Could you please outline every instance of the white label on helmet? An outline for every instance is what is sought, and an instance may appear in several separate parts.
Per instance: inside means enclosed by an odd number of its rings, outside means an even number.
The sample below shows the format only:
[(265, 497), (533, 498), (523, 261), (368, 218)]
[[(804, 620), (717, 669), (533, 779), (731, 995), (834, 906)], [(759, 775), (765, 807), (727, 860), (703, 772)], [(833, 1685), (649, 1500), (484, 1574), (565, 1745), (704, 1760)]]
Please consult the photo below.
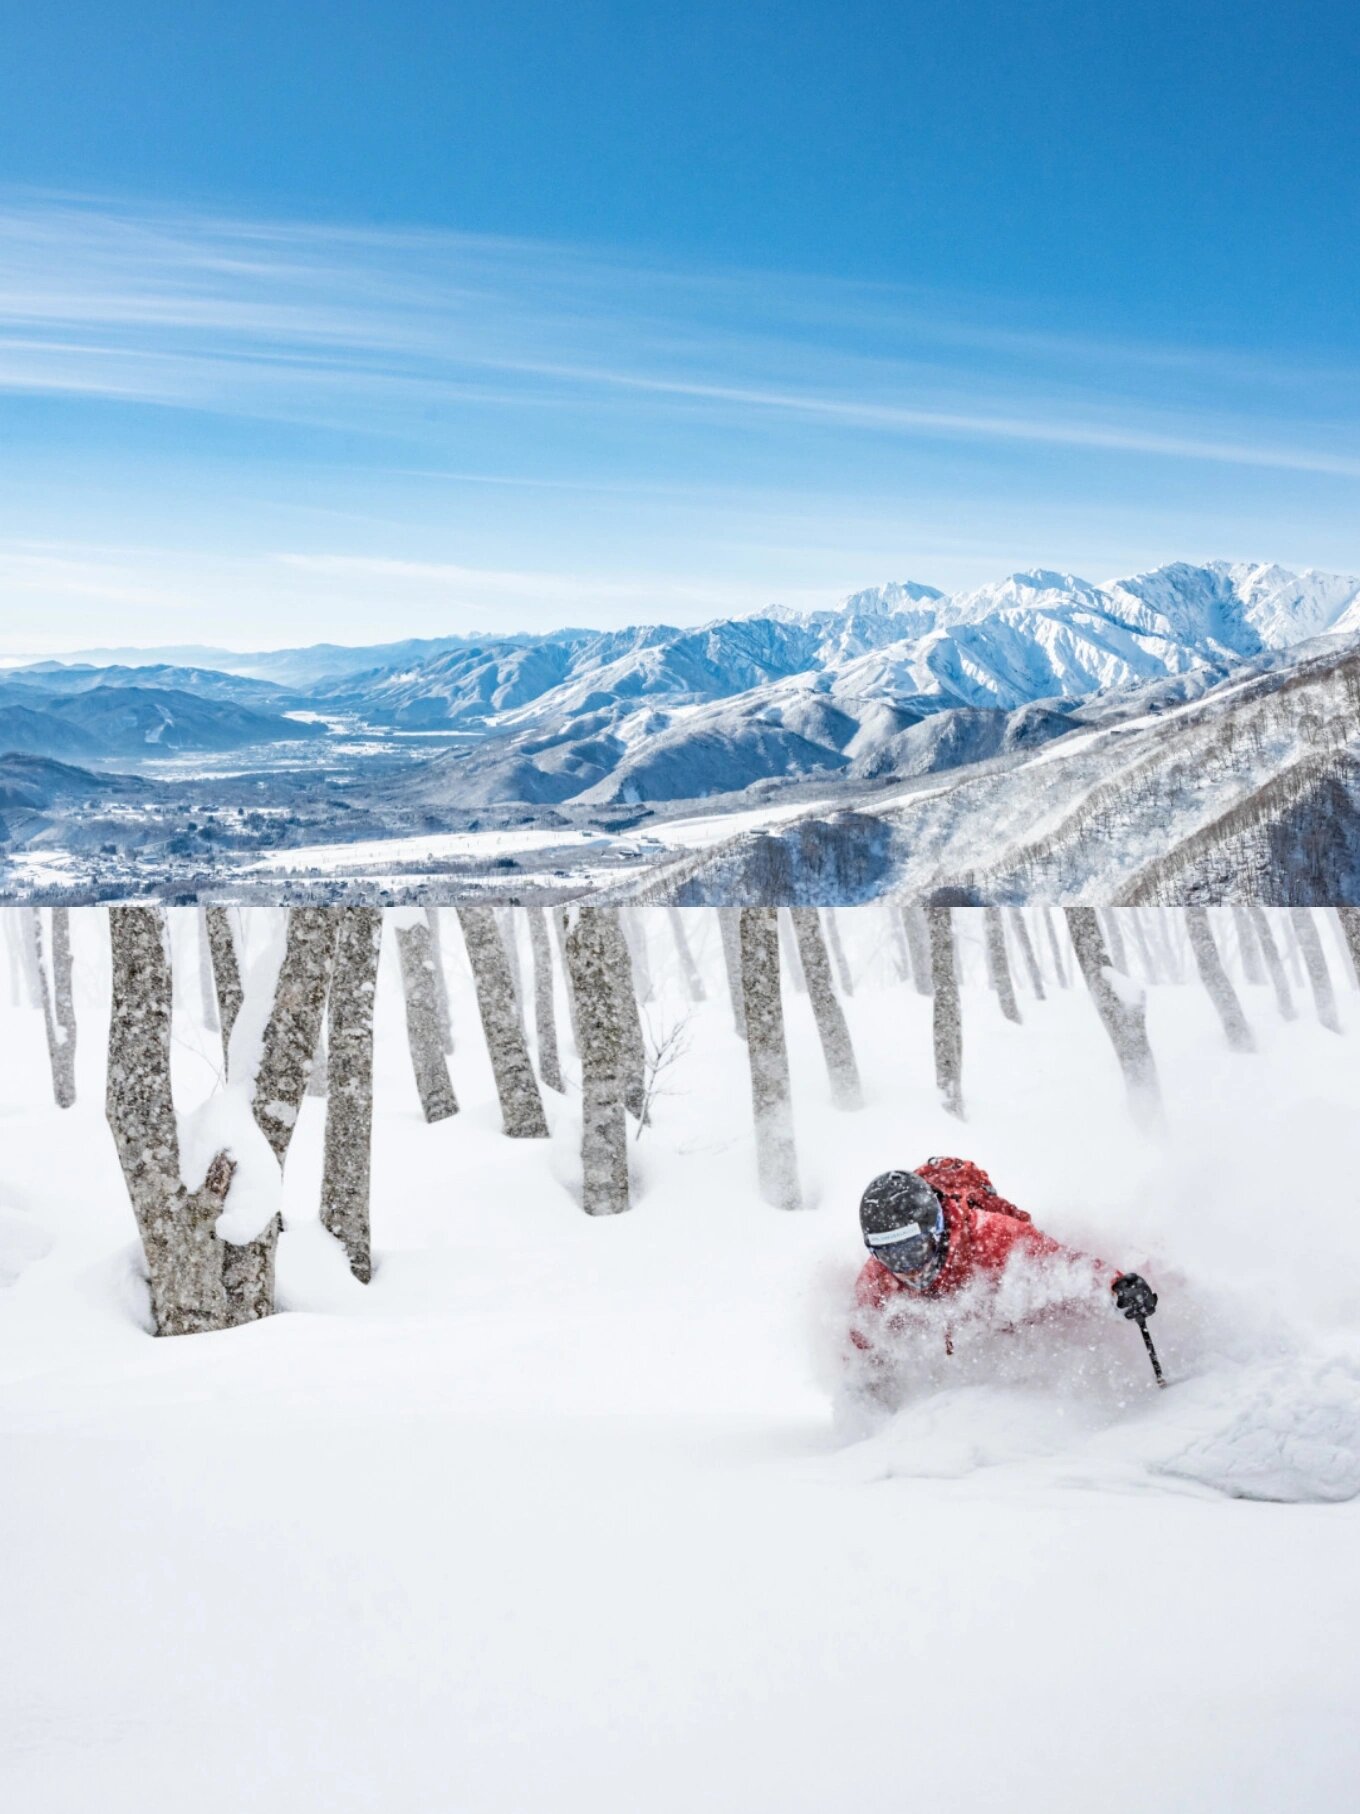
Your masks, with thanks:
[(865, 1236), (866, 1244), (871, 1247), (892, 1245), (904, 1240), (920, 1237), (924, 1231), (918, 1223), (914, 1222), (893, 1230)]

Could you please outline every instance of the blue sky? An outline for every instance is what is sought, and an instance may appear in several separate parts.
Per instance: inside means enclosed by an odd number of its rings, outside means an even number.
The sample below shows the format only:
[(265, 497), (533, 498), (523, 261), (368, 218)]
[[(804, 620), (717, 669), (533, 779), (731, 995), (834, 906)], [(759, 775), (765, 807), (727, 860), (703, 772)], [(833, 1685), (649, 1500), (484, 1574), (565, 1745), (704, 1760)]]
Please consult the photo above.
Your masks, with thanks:
[(0, 636), (11, 652), (120, 642), (274, 643), (711, 616), (776, 600), (809, 605), (891, 576), (959, 587), (1035, 564), (1105, 576), (1184, 555), (1360, 568), (1360, 253), (1359, 14), (1323, 4), (1067, 3), (688, 5), (147, 4), (47, 4), (0, 10)]

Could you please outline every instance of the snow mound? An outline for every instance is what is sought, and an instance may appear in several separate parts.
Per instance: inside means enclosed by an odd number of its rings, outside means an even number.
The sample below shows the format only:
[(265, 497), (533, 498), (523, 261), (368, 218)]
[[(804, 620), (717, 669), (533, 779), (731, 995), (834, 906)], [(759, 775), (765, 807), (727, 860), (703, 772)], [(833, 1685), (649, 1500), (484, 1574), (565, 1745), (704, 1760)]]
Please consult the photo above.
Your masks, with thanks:
[(947, 1388), (909, 1403), (878, 1427), (864, 1411), (857, 1412), (846, 1406), (838, 1407), (841, 1434), (864, 1436), (836, 1460), (836, 1478), (866, 1484), (894, 1478), (960, 1479), (984, 1469), (1019, 1466), (1056, 1457), (1071, 1450), (1104, 1426), (1106, 1420), (1091, 1401), (1017, 1387), (972, 1385)]
[(6, 1209), (0, 1209), (0, 1289), (13, 1285), (28, 1267), (48, 1254), (54, 1245), (52, 1238), (32, 1220)]
[(1290, 1503), (1339, 1502), (1360, 1497), (1360, 1361), (1351, 1356), (1314, 1356), (1278, 1363), (1250, 1377), (1234, 1411), (1219, 1428), (1202, 1434), (1178, 1453), (1154, 1466), (1155, 1472), (1193, 1481), (1234, 1497)]

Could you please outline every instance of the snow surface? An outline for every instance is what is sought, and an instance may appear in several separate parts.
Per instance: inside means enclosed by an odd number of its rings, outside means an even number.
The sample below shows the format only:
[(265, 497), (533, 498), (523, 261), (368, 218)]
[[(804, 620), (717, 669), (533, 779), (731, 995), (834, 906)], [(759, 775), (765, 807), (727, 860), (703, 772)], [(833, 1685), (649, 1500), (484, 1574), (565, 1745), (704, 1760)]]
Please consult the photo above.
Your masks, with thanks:
[[(709, 988), (635, 1155), (633, 1213), (593, 1223), (576, 1206), (576, 1106), (549, 1095), (550, 1141), (504, 1139), (456, 922), (445, 916), (460, 1115), (425, 1127), (409, 1072), (390, 934), (379, 986), (373, 1285), (357, 1286), (315, 1218), (324, 1104), (306, 1099), (285, 1178), (279, 1317), (222, 1335), (151, 1341), (131, 1215), (101, 1114), (107, 974), (102, 915), (76, 914), (79, 1103), (65, 1115), (51, 1106), (40, 1012), (0, 1005), (0, 1803), (35, 1814), (144, 1809), (462, 1811), (929, 1810), (1346, 1810), (1360, 1778), (1360, 1687), (1354, 1665), (1360, 1529), (1360, 993), (1342, 990), (1343, 1036), (1277, 1018), (1269, 989), (1244, 991), (1260, 1055), (1232, 1056), (1199, 988), (1148, 987), (1150, 1027), (1169, 1108), (1155, 1143), (1132, 1127), (1109, 1046), (1084, 993), (1056, 990), (1010, 1027), (983, 986), (980, 941), (968, 920), (964, 1003), (966, 1128), (941, 1113), (931, 1088), (928, 1004), (894, 978), (887, 915), (871, 907), (838, 915), (859, 985), (846, 1005), (870, 1099), (858, 1115), (832, 1110), (806, 997), (786, 991), (805, 1213), (781, 1214), (756, 1199), (743, 1050), (731, 1030), (714, 915), (686, 915)], [(952, 1359), (923, 1331), (900, 1413), (870, 1417), (847, 1392), (842, 1357), (847, 1290), (859, 1257), (854, 1203), (876, 1171), (962, 1149), (1058, 1237), (1151, 1277), (1163, 1299), (1153, 1326), (1173, 1388), (1156, 1392), (1135, 1330), (1083, 1295), (1085, 1270), (1006, 1279), (1008, 1334), (972, 1323)], [(200, 1024), (195, 917), (176, 912), (176, 1087), (189, 1114), (218, 1081), (221, 1045)], [(663, 914), (647, 918), (658, 1028), (687, 1014)], [(270, 950), (278, 917), (247, 914), (252, 958)]]
[[(355, 871), (367, 875), (391, 865), (457, 860), (488, 862), (499, 856), (515, 855), (522, 860), (538, 853), (559, 858), (567, 874), (576, 876), (578, 861), (589, 867), (592, 858), (615, 854), (630, 844), (649, 852), (702, 849), (742, 832), (782, 822), (834, 804), (803, 800), (785, 805), (653, 819), (639, 833), (622, 835), (575, 827), (498, 828), (316, 845), (277, 850), (239, 865), (239, 874)], [(504, 889), (504, 877), (490, 877), (487, 885)], [(37, 880), (38, 863), (29, 865)]]

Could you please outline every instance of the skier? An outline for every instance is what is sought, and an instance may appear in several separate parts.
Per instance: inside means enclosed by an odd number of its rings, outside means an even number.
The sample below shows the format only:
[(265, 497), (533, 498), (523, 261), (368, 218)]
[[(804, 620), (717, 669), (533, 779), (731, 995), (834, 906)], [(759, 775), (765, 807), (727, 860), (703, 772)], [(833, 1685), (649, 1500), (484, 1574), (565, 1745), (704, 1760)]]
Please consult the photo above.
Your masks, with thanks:
[[(1027, 1212), (997, 1194), (986, 1172), (968, 1160), (936, 1156), (914, 1172), (890, 1170), (871, 1181), (860, 1203), (861, 1230), (870, 1255), (858, 1276), (855, 1295), (857, 1313), (850, 1331), (852, 1343), (871, 1362), (887, 1365), (880, 1338), (909, 1315), (914, 1300), (946, 1298), (970, 1284), (999, 1279), (1014, 1255), (1087, 1261), (1100, 1281), (1107, 1282), (1117, 1308), (1129, 1319), (1143, 1321), (1155, 1311), (1158, 1296), (1138, 1273), (1121, 1273), (1100, 1261), (1086, 1258), (1039, 1231)], [(945, 1333), (946, 1350), (952, 1352), (950, 1337)]]

